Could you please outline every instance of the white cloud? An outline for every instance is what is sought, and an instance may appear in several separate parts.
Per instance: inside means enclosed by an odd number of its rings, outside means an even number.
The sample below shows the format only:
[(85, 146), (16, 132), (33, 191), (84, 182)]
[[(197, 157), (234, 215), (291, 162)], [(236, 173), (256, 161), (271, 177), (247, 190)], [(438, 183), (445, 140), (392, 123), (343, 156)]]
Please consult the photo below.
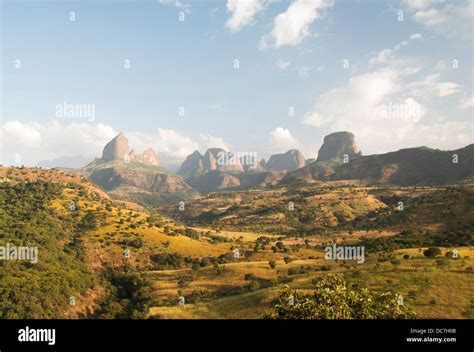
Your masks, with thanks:
[(222, 137), (216, 137), (209, 135), (204, 134), (200, 134), (200, 142), (201, 150), (205, 151), (209, 148), (221, 148), (226, 150), (230, 150), (229, 149), (224, 141)]
[(435, 73), (427, 76), (423, 79), (418, 81), (413, 82), (407, 85), (407, 89), (415, 96), (421, 97), (423, 96), (427, 96), (431, 98), (437, 96), (442, 97), (457, 93), (461, 91), (461, 85), (454, 82), (444, 82), (440, 81), (440, 73)]
[(159, 4), (174, 6), (178, 8), (183, 10), (185, 13), (190, 14), (191, 12), (191, 5), (182, 3), (180, 0), (159, 0)]
[(422, 35), (420, 33), (416, 33), (412, 35), (409, 38), (409, 40), (418, 40), (422, 39)]
[[(411, 85), (403, 81), (404, 77), (397, 68), (392, 67), (374, 72), (362, 74), (352, 77), (346, 85), (329, 91), (323, 94), (317, 99), (313, 109), (306, 114), (303, 123), (325, 129), (329, 132), (345, 130), (353, 132), (362, 151), (367, 154), (385, 152), (409, 146), (425, 145), (448, 149), (460, 147), (470, 143), (470, 133), (469, 122), (443, 119), (436, 121), (426, 119), (427, 109), (420, 101), (429, 101), (436, 96), (443, 96), (453, 91), (452, 85), (445, 85), (438, 81), (438, 77), (429, 77), (421, 82)], [(435, 85), (434, 89), (428, 89), (427, 82)], [(419, 97), (415, 96), (414, 92), (421, 93)]]
[(280, 150), (285, 150), (295, 148), (299, 148), (300, 146), (299, 142), (293, 137), (289, 130), (282, 127), (278, 127), (270, 132), (271, 137), (271, 141), (274, 149)]
[(40, 134), (35, 125), (27, 124), (23, 124), (17, 121), (8, 121), (3, 125), (2, 134), (2, 141), (6, 141), (11, 140), (15, 141), (15, 144), (24, 148), (40, 148), (42, 144), (41, 134)]
[(231, 13), (231, 17), (227, 21), (225, 26), (234, 32), (240, 31), (244, 27), (252, 23), (256, 14), (261, 11), (265, 8), (265, 0), (227, 0), (227, 11)]
[(446, 17), (444, 13), (435, 9), (429, 9), (427, 10), (417, 11), (414, 15), (414, 19), (418, 22), (420, 22), (429, 27), (432, 26), (438, 25), (446, 22)]
[(437, 72), (446, 70), (448, 67), (447, 63), (445, 62), (447, 61), (441, 60), (439, 61), (438, 61), (435, 67), (435, 71)]
[(286, 69), (291, 65), (290, 61), (285, 61), (281, 59), (279, 59), (276, 63), (277, 67), (279, 67), (281, 69)]
[[(110, 126), (102, 124), (78, 123), (61, 124), (54, 119), (51, 123), (43, 124), (32, 122), (7, 121), (0, 128), (1, 148), (3, 155), (3, 163), (12, 165), (15, 153), (21, 155), (22, 162), (26, 165), (35, 165), (42, 160), (52, 160), (60, 157), (81, 156), (93, 159), (102, 155), (102, 150), (107, 143), (119, 133)], [(173, 130), (159, 128), (156, 132), (145, 133), (130, 131), (123, 131), (129, 142), (129, 147), (139, 153), (150, 147), (157, 151), (162, 162), (165, 166), (179, 164), (188, 155), (199, 148), (199, 144), (188, 137), (184, 136)], [(214, 139), (218, 144), (222, 139)]]
[(310, 1), (304, 0), (295, 0), (284, 13), (282, 13), (275, 17), (273, 30), (261, 38), (260, 45), (261, 49), (272, 47), (279, 48), (288, 45), (294, 46), (299, 44), (307, 37), (311, 35), (309, 27), (316, 19), (320, 19), (324, 17), (326, 9), (331, 8), (334, 4), (334, 0), (314, 0)]
[(128, 138), (130, 147), (139, 153), (150, 147), (154, 149), (158, 152), (160, 158), (164, 165), (174, 165), (184, 160), (186, 156), (190, 154), (199, 147), (198, 143), (174, 130), (168, 129), (158, 128), (157, 132), (141, 133), (143, 132), (124, 132), (125, 136)]
[(402, 5), (403, 5), (409, 9), (412, 10), (420, 10), (425, 8), (429, 6), (429, 4), (436, 0), (402, 0)]
[[(394, 46), (392, 50), (388, 48), (381, 51), (374, 57), (372, 57), (369, 61), (369, 66), (371, 67), (375, 65), (377, 65), (386, 64), (391, 62), (394, 61), (394, 57), (395, 53), (399, 51), (402, 47), (406, 46), (410, 43), (406, 40), (404, 40)], [(417, 33), (415, 33), (408, 38), (412, 41), (416, 40), (420, 40), (422, 38), (421, 34)]]
[(393, 56), (393, 50), (389, 49), (384, 49), (378, 53), (376, 57), (371, 58), (369, 62), (369, 66), (377, 65), (378, 64), (382, 64), (388, 62)]
[(464, 110), (465, 109), (470, 109), (474, 108), (474, 97), (471, 97), (466, 99), (462, 99), (458, 107), (458, 109)]
[(384, 98), (398, 90), (396, 82), (397, 70), (381, 70), (374, 73), (368, 73), (355, 76), (350, 79), (347, 86), (331, 90), (321, 95), (318, 99), (312, 112), (306, 114), (304, 121), (307, 124), (320, 127), (330, 123), (345, 120), (355, 115), (360, 116), (372, 116), (377, 107), (382, 103)]
[(412, 15), (413, 19), (417, 22), (432, 30), (436, 33), (456, 40), (472, 42), (473, 38), (472, 24), (474, 17), (474, 0), (456, 1), (431, 1), (412, 0), (408, 1), (403, 1), (402, 4)]
[(34, 165), (39, 161), (43, 159), (53, 159), (62, 156), (72, 156), (81, 155), (87, 157), (93, 158), (100, 155), (102, 149), (107, 142), (118, 133), (112, 127), (102, 124), (76, 123), (72, 123), (65, 125), (54, 120), (50, 123), (45, 125), (35, 122), (6, 121), (0, 128), (0, 132), (2, 143), (3, 158), (5, 163), (12, 163), (13, 155), (17, 154), (21, 155), (22, 161), (26, 165)]

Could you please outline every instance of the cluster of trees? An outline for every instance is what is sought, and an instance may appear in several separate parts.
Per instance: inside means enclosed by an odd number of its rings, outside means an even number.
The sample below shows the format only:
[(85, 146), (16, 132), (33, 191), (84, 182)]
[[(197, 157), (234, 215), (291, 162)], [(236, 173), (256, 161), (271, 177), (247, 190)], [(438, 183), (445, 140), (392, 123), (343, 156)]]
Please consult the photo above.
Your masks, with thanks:
[(309, 295), (305, 295), (296, 290), (292, 290), (288, 287), (280, 293), (279, 297), (273, 302), (273, 313), (269, 318), (280, 319), (408, 319), (415, 318), (416, 314), (405, 305), (400, 303), (399, 295), (391, 292), (386, 292), (379, 295), (375, 295), (366, 289), (357, 289), (351, 288), (341, 274), (328, 274), (320, 279), (316, 284), (316, 288), (313, 294)]
[(0, 183), (0, 245), (38, 247), (38, 259), (37, 263), (16, 260), (0, 261), (0, 318), (13, 319), (61, 318), (63, 312), (69, 308), (69, 298), (85, 292), (96, 285), (97, 279), (87, 268), (81, 259), (82, 243), (74, 230), (74, 216), (67, 217), (71, 222), (62, 222), (49, 204), (51, 200), (62, 194), (63, 186), (57, 183), (39, 181), (37, 182), (11, 183)]
[(106, 319), (142, 319), (147, 317), (149, 306), (152, 300), (152, 295), (153, 289), (151, 281), (141, 274), (136, 272), (128, 266), (123, 268), (110, 269), (104, 274), (104, 278), (108, 281), (108, 293), (104, 299), (99, 303), (99, 307), (94, 314), (95, 318)]
[(217, 257), (213, 257), (211, 256), (199, 258), (187, 257), (183, 256), (178, 253), (168, 253), (157, 253), (150, 255), (150, 259), (152, 263), (153, 270), (162, 270), (177, 269), (185, 267), (191, 267), (195, 270), (212, 265), (212, 266), (216, 267), (221, 264), (229, 263), (235, 261), (234, 255), (230, 253), (223, 254)]
[(426, 232), (410, 230), (403, 230), (399, 235), (388, 237), (370, 238), (363, 239), (360, 243), (360, 245), (365, 246), (366, 250), (373, 252), (384, 251), (391, 251), (397, 249), (421, 247), (449, 247), (472, 246), (474, 245), (474, 235), (471, 229), (452, 231), (448, 230), (441, 232)]

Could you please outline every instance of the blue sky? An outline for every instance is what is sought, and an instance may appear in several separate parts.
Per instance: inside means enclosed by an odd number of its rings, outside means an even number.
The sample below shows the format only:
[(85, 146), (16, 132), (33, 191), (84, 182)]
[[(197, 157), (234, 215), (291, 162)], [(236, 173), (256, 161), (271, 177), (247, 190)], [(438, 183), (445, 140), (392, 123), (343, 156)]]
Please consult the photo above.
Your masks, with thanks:
[[(2, 162), (11, 165), (20, 154), (22, 163), (32, 165), (43, 159), (81, 155), (88, 157), (100, 156), (103, 145), (119, 131), (126, 133), (132, 147), (139, 151), (149, 146), (157, 149), (165, 165), (174, 167), (196, 148), (203, 152), (207, 147), (222, 146), (233, 151), (253, 151), (264, 157), (293, 148), (301, 149), (307, 158), (315, 157), (324, 135), (339, 130), (355, 132), (357, 143), (364, 154), (380, 153), (402, 148), (423, 145), (444, 149), (453, 149), (472, 143), (473, 105), (472, 99), (473, 63), (472, 43), (473, 1), (346, 1), (314, 0), (278, 1), (262, 0), (197, 1), (159, 0), (155, 1), (91, 1), (82, 2), (2, 1), (2, 29), (1, 54), (2, 109), (1, 114)], [(70, 104), (94, 106), (94, 118), (57, 116), (57, 105)], [(71, 11), (76, 19), (70, 22)]]

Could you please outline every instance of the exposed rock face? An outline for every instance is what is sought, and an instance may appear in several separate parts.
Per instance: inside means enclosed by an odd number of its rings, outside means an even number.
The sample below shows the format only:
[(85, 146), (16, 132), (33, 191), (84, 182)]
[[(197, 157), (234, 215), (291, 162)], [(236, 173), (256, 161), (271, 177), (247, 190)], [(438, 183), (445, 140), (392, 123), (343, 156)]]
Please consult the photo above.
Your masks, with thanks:
[(217, 158), (219, 153), (221, 152), (225, 152), (223, 149), (219, 148), (211, 148), (206, 151), (206, 152), (203, 157), (203, 167), (208, 170), (216, 170), (217, 168)]
[(140, 154), (136, 154), (134, 150), (130, 150), (127, 138), (122, 134), (124, 133), (119, 133), (116, 137), (106, 144), (104, 148), (101, 160), (103, 161), (124, 160), (131, 160), (139, 162), (148, 165), (159, 166), (160, 162), (158, 155), (153, 149), (149, 148), (141, 155)]
[(260, 172), (258, 173), (264, 172), (266, 171), (264, 158), (260, 160), (252, 160), (252, 164), (248, 163), (243, 165), (245, 171)]
[(179, 174), (180, 174), (184, 175), (189, 173), (193, 173), (199, 170), (203, 169), (203, 157), (198, 151), (194, 151), (191, 155), (187, 156), (187, 157), (180, 167)]
[(242, 172), (245, 170), (241, 164), (239, 159), (235, 157), (232, 153), (225, 150), (221, 148), (209, 148), (206, 152), (203, 158), (203, 165), (205, 169), (212, 170), (217, 170), (225, 172), (233, 171), (236, 172)]
[(305, 159), (303, 155), (300, 151), (296, 149), (292, 149), (282, 154), (276, 154), (271, 156), (269, 160), (265, 165), (266, 169), (270, 171), (293, 170), (298, 169), (305, 166)]
[(135, 154), (133, 149), (129, 154), (130, 160), (140, 162), (144, 164), (149, 165), (159, 166), (160, 162), (159, 158), (157, 154), (153, 149), (149, 148), (148, 149), (144, 151), (142, 155), (136, 154)]
[(311, 159), (306, 159), (305, 164), (305, 166), (310, 164), (316, 161), (316, 159), (314, 158), (309, 158)]
[(238, 159), (232, 153), (228, 152), (221, 148), (209, 148), (203, 156), (197, 150), (188, 156), (181, 166), (179, 173), (183, 175), (190, 174), (200, 170), (218, 170), (224, 172), (243, 172), (244, 168)]
[(126, 137), (120, 132), (117, 136), (107, 143), (103, 150), (102, 159), (104, 161), (110, 161), (119, 159), (124, 161), (125, 156), (129, 154), (130, 152), (128, 141)]
[(324, 142), (319, 150), (318, 154), (317, 161), (322, 161), (329, 160), (335, 158), (342, 158), (346, 154), (350, 157), (362, 154), (357, 150), (357, 148), (355, 141), (355, 137), (352, 133), (343, 131), (344, 132), (338, 132), (332, 133), (324, 137)]
[[(104, 147), (102, 159), (97, 159), (87, 165), (81, 169), (82, 174), (87, 177), (95, 183), (99, 185), (109, 193), (118, 199), (129, 199), (149, 205), (154, 205), (177, 201), (183, 199), (196, 196), (198, 192), (190, 187), (181, 176), (174, 175), (159, 167), (159, 158), (156, 152), (150, 148), (146, 149), (142, 154), (136, 154), (134, 150), (130, 150), (127, 138), (121, 132)], [(154, 167), (143, 167), (143, 165), (156, 166)]]

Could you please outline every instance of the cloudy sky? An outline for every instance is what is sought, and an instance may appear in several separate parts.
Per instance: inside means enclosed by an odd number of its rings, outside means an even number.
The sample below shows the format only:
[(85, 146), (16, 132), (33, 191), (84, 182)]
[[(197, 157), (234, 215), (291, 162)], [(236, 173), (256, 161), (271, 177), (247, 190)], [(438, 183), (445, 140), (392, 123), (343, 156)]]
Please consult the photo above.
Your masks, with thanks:
[(473, 32), (474, 0), (458, 1), (395, 0), (391, 1), (271, 0), (186, 1), (180, 0), (55, 2), (4, 0), (1, 9), (1, 92), (0, 131), (2, 164), (36, 165), (41, 160), (78, 156), (92, 158), (100, 156), (104, 144), (122, 130), (129, 139), (131, 147), (140, 152), (148, 146), (155, 147), (166, 166), (173, 167), (196, 149), (202, 152), (209, 147), (223, 147), (236, 152), (256, 152), (262, 157), (293, 148), (299, 148), (307, 158), (315, 157), (325, 134), (345, 130), (355, 133), (357, 143), (364, 154), (373, 154), (422, 145), (443, 149), (454, 149), (473, 143)]

